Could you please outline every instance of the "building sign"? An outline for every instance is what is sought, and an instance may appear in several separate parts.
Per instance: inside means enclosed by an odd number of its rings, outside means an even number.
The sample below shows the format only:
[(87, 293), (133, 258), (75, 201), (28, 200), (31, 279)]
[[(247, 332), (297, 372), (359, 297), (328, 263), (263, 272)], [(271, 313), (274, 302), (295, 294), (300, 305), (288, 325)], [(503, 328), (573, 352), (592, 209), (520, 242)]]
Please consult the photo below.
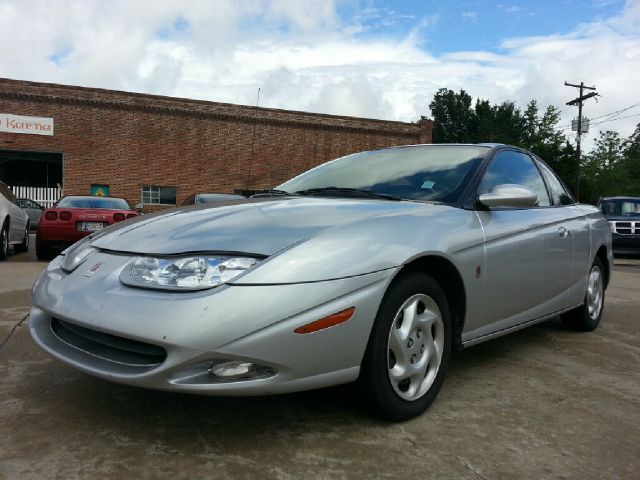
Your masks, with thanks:
[(54, 118), (23, 116), (0, 113), (0, 132), (24, 134), (46, 135), (53, 136), (54, 134)]
[(109, 196), (110, 191), (109, 186), (110, 185), (96, 184), (91, 184), (91, 188), (90, 191), (91, 195), (96, 196)]

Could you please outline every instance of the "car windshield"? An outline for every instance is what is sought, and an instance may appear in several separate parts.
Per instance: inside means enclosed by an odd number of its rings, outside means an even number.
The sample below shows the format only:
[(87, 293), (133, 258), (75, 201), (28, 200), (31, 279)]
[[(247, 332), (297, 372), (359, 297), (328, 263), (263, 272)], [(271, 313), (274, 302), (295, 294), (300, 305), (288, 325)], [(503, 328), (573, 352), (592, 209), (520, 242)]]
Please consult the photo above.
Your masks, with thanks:
[(118, 198), (90, 196), (69, 196), (61, 199), (56, 206), (58, 208), (74, 208), (97, 209), (128, 210), (130, 210), (130, 207), (126, 200)]
[[(280, 185), (277, 189), (291, 193), (306, 192), (316, 194), (325, 189), (330, 195), (340, 196), (342, 189), (355, 189), (406, 199), (450, 203), (458, 202), (472, 174), (490, 149), (489, 147), (465, 145), (434, 145), (394, 148), (353, 154), (327, 163), (306, 172)], [(343, 194), (352, 196), (345, 190)]]
[(604, 215), (627, 216), (640, 216), (640, 198), (636, 199), (614, 199), (604, 201), (599, 205)]

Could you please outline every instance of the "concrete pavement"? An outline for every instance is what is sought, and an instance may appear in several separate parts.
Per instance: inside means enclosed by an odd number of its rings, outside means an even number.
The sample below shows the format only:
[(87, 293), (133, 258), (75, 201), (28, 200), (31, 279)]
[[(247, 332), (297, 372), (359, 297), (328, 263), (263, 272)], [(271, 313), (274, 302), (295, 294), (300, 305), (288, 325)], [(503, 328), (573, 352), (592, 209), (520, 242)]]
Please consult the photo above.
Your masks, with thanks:
[(0, 349), (0, 479), (84, 478), (103, 479), (209, 478), (224, 479), (361, 479), (406, 478), (480, 479), (517, 478), (640, 479), (640, 261), (618, 266), (607, 297), (604, 319), (598, 330), (589, 334), (565, 331), (557, 319), (469, 349), (456, 355), (439, 398), (424, 416), (402, 424), (389, 424), (370, 418), (356, 407), (348, 387), (274, 397), (229, 399), (198, 397), (151, 391), (113, 384), (87, 376), (49, 358), (32, 343), (26, 323), (20, 323), (29, 310), (29, 288), (45, 264), (34, 262), (29, 253), (0, 263), (0, 341), (6, 341)]

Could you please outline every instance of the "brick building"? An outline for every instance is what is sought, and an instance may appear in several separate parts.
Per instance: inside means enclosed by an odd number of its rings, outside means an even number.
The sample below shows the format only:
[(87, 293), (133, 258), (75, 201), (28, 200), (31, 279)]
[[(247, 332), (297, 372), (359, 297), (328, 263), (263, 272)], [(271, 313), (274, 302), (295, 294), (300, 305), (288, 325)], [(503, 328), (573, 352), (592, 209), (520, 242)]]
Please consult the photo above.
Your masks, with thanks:
[(70, 86), (0, 79), (0, 179), (11, 185), (38, 187), (62, 185), (65, 194), (87, 194), (102, 189), (111, 195), (125, 198), (133, 205), (144, 199), (145, 203), (181, 203), (188, 195), (198, 192), (227, 192), (272, 187), (299, 173), (328, 160), (354, 152), (401, 144), (431, 143), (432, 122), (427, 120), (408, 123), (300, 112)]

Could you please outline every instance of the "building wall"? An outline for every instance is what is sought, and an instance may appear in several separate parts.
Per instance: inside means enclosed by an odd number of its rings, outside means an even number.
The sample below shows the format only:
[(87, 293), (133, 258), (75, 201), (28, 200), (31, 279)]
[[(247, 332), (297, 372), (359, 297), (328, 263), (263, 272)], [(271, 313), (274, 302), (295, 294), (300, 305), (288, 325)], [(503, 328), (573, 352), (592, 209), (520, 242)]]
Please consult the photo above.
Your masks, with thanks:
[(89, 194), (90, 184), (108, 184), (112, 196), (124, 197), (132, 204), (139, 203), (142, 185), (177, 186), (178, 204), (194, 192), (231, 192), (237, 189), (255, 189), (272, 187), (293, 176), (328, 160), (354, 152), (402, 144), (431, 143), (432, 122), (428, 120), (406, 123), (308, 113), (76, 87), (0, 79), (0, 113), (54, 118), (54, 136), (30, 135), (0, 132), (0, 149), (58, 152), (63, 153), (64, 194)]

